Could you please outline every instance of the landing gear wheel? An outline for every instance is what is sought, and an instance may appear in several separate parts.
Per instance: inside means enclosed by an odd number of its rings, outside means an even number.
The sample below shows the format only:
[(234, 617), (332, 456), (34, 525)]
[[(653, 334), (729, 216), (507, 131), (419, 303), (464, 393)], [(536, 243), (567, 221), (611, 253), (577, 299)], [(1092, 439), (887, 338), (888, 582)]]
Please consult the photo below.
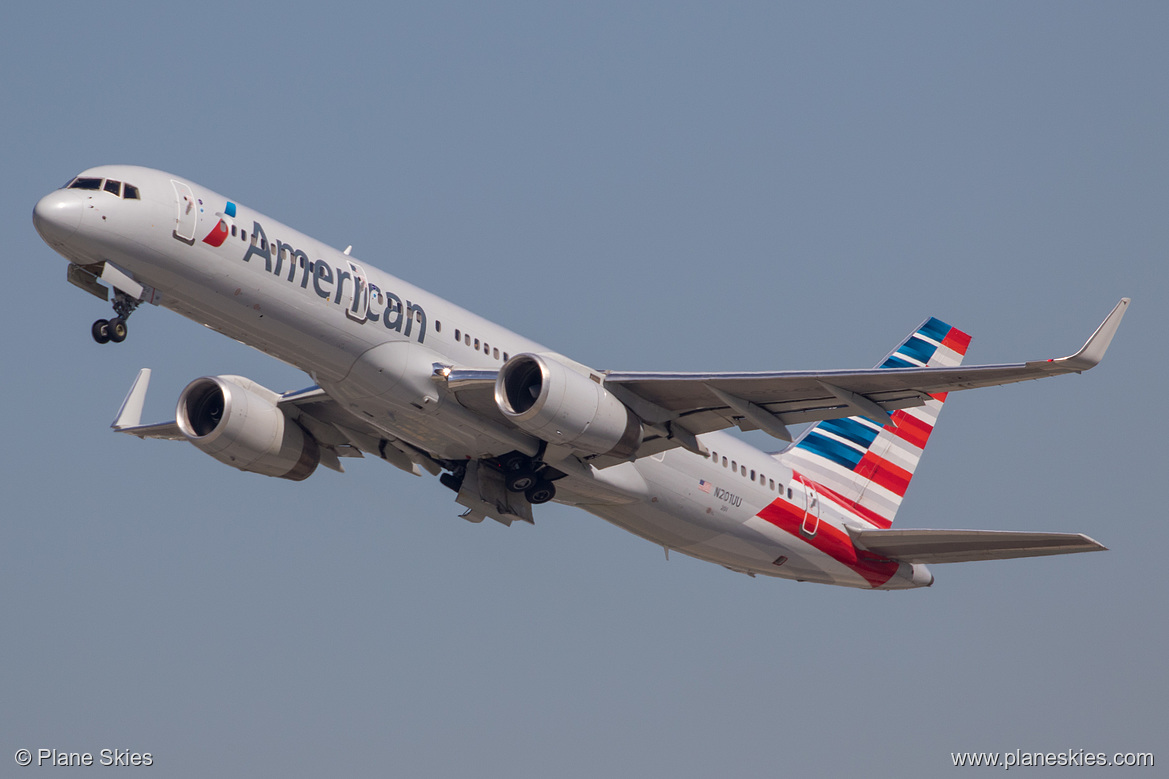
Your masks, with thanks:
[(502, 467), (505, 472), (512, 473), (531, 469), (531, 460), (527, 456), (520, 454), (513, 454), (503, 457), (500, 462)]
[(509, 490), (515, 492), (524, 492), (536, 486), (539, 480), (536, 474), (530, 470), (522, 470), (517, 472), (509, 473), (506, 477), (506, 485)]
[(97, 343), (104, 344), (111, 340), (110, 330), (108, 321), (103, 319), (99, 319), (92, 324), (91, 331), (92, 336)]
[(465, 471), (462, 473), (442, 473), (439, 478), (441, 484), (458, 493), (461, 489), (463, 481), (465, 477)]
[(548, 481), (541, 480), (525, 492), (525, 496), (532, 505), (537, 505), (545, 503), (553, 499), (556, 493), (556, 489), (553, 483)]
[(115, 290), (115, 296), (113, 306), (116, 316), (110, 320), (100, 319), (94, 322), (91, 331), (93, 338), (99, 343), (103, 344), (109, 342), (119, 343), (125, 340), (128, 334), (127, 319), (139, 305), (141, 301), (132, 298), (119, 290)]

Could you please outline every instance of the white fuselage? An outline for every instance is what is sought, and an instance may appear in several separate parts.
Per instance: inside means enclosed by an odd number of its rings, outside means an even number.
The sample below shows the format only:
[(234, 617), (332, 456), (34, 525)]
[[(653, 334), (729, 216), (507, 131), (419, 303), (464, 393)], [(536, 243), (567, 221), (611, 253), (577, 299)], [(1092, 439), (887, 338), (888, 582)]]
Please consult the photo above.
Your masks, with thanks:
[[(53, 248), (78, 265), (110, 262), (148, 288), (142, 297), (304, 370), (346, 410), (365, 423), (443, 460), (465, 460), (520, 450), (533, 454), (531, 437), (469, 411), (433, 383), (371, 374), (369, 355), (393, 353), (391, 364), (499, 369), (510, 355), (551, 350), (252, 210), (185, 179), (155, 170), (130, 166), (102, 166), (81, 175), (133, 183), (141, 197), (132, 201), (101, 191), (62, 189), (47, 196), (37, 207), (37, 228)], [(777, 459), (727, 434), (709, 433), (700, 439), (718, 457), (706, 458), (680, 448), (599, 470), (588, 466), (557, 482), (557, 501), (575, 505), (666, 548), (744, 572), (859, 587), (908, 588), (930, 584), (921, 566), (902, 565), (891, 575), (869, 578), (794, 533), (758, 518), (763, 509), (781, 502), (786, 511), (806, 511), (801, 479)], [(845, 538), (846, 509), (825, 502), (817, 521)]]

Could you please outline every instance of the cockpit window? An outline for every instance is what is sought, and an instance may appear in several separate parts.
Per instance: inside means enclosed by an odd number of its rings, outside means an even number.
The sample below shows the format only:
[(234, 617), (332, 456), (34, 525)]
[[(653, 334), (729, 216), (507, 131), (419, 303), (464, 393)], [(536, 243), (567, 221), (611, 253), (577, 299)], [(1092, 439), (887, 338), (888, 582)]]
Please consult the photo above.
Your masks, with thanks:
[(123, 199), (141, 199), (140, 192), (136, 186), (115, 180), (83, 177), (78, 177), (71, 181), (65, 188), (98, 191), (103, 190)]

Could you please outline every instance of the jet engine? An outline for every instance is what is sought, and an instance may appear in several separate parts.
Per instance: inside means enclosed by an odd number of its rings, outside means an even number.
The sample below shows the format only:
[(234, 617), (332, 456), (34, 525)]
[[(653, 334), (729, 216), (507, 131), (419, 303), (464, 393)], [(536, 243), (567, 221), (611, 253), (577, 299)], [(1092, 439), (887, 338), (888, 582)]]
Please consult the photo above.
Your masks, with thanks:
[(241, 470), (298, 481), (311, 475), (320, 461), (320, 449), (315, 439), (281, 411), (276, 402), (278, 394), (238, 375), (197, 378), (185, 388), (178, 401), (176, 419), (179, 429), (193, 445), (221, 462)]
[(631, 456), (641, 443), (642, 427), (640, 420), (620, 401), (602, 386), (599, 376), (587, 375), (548, 355), (526, 353), (514, 356), (499, 370), (494, 391), (496, 405), (506, 417), (523, 430), (555, 445), (565, 445), (579, 452), (596, 455), (605, 454), (621, 457)]

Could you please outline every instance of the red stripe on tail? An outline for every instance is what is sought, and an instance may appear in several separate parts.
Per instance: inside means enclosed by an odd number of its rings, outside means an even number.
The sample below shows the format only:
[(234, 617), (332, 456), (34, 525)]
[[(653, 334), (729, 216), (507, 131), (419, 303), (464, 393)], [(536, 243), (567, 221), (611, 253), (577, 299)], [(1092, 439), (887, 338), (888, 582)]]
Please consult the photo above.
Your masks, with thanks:
[(955, 328), (952, 328), (941, 344), (961, 355), (965, 355), (971, 340), (971, 336)]
[(858, 475), (868, 478), (875, 483), (899, 496), (903, 497), (912, 477), (911, 473), (877, 456), (870, 449), (865, 454), (854, 470)]
[(902, 410), (897, 410), (891, 416), (896, 427), (886, 426), (886, 429), (911, 444), (921, 449), (925, 447), (933, 428), (932, 426)]

